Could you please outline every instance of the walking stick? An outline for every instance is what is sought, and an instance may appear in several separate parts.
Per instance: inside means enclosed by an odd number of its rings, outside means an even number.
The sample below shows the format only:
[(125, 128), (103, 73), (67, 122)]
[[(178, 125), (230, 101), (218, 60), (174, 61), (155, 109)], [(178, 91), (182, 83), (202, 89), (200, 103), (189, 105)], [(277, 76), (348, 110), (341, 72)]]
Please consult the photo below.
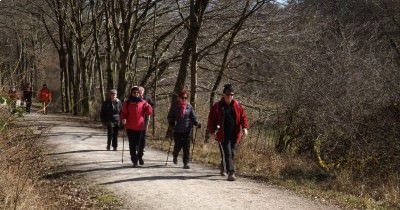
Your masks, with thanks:
[[(217, 142), (219, 143), (219, 147), (222, 158), (222, 167), (220, 171), (222, 176), (225, 172), (226, 168), (225, 153), (222, 145), (223, 139), (222, 142)], [(217, 130), (215, 132), (215, 136), (220, 128), (219, 124), (218, 126), (217, 124)]]
[(122, 136), (123, 143), (122, 148), (122, 158), (121, 161), (123, 165), (124, 150), (124, 144), (126, 133), (126, 129), (124, 124), (124, 134)]
[(195, 144), (197, 133), (198, 126), (197, 128), (197, 125), (195, 129), (194, 138), (192, 135), (192, 145), (193, 143), (191, 155), (190, 162), (192, 162), (193, 158)]
[(170, 137), (170, 142), (167, 154), (167, 158), (165, 164), (166, 166), (168, 162), (169, 152), (170, 154), (170, 152), (173, 139), (173, 137), (172, 136), (168, 136)]

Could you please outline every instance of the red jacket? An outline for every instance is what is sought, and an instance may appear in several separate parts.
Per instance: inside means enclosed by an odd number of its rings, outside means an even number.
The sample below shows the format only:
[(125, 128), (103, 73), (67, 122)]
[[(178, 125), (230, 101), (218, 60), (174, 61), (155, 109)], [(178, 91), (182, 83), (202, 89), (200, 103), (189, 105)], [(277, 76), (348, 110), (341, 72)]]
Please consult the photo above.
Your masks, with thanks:
[[(224, 137), (223, 118), (222, 104), (224, 103), (223, 98), (221, 100), (213, 105), (209, 113), (207, 127), (208, 132), (213, 133), (217, 132), (216, 139), (217, 141), (222, 142)], [(236, 126), (234, 130), (235, 130), (236, 138), (235, 144), (239, 143), (240, 139), (240, 134), (241, 128), (248, 128), (248, 122), (247, 117), (244, 111), (244, 110), (238, 101), (234, 100), (232, 102), (233, 104), (233, 108), (235, 112), (235, 124)], [(220, 127), (217, 131), (217, 126), (219, 125)]]
[(133, 102), (127, 101), (123, 103), (121, 115), (121, 120), (126, 119), (126, 123), (125, 125), (126, 129), (128, 129), (138, 131), (142, 131), (146, 129), (145, 118), (147, 116), (151, 115), (152, 113), (152, 107), (144, 100), (142, 100), (138, 102)]
[(38, 97), (40, 102), (45, 102), (47, 103), (52, 100), (52, 95), (50, 91), (47, 87), (43, 87), (39, 92)]

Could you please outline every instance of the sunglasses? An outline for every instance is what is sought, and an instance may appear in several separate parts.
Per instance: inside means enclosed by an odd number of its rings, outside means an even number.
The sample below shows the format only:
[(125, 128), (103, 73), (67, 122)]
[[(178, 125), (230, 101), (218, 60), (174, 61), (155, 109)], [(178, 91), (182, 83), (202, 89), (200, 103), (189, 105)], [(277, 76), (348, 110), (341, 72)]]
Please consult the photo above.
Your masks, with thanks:
[(134, 92), (131, 93), (133, 94), (139, 94), (139, 92), (138, 91), (134, 91)]
[(180, 97), (183, 99), (187, 99), (187, 97)]

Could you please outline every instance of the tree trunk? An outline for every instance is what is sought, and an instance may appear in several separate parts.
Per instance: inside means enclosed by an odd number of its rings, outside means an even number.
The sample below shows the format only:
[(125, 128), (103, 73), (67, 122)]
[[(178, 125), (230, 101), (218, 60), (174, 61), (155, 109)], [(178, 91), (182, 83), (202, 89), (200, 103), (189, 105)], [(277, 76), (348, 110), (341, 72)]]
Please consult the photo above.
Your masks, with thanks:
[(107, 84), (107, 90), (113, 89), (114, 87), (114, 83), (112, 65), (111, 61), (112, 49), (112, 36), (110, 26), (111, 19), (110, 18), (110, 13), (108, 5), (108, 3), (104, 3), (105, 21), (105, 31), (106, 41), (105, 52), (106, 50), (105, 58), (106, 66)]
[[(187, 76), (187, 67), (189, 63), (190, 58), (195, 50), (196, 44), (201, 27), (202, 23), (202, 19), (206, 8), (210, 0), (190, 0), (190, 24), (189, 28), (188, 35), (183, 45), (183, 49), (182, 58), (177, 78), (174, 89), (174, 92), (177, 93), (181, 90), (185, 88), (185, 84)], [(173, 97), (172, 103), (174, 103), (177, 97)]]

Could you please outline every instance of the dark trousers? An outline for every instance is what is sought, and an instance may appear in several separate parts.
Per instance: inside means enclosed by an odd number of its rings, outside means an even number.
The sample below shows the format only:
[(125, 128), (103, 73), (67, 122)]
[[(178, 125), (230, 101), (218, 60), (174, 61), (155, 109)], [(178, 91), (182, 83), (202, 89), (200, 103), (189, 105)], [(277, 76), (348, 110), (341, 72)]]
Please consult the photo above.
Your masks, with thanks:
[(26, 112), (29, 113), (30, 113), (31, 109), (32, 101), (26, 101)]
[(219, 147), (221, 155), (221, 165), (222, 167), (225, 166), (225, 170), (229, 173), (231, 172), (235, 172), (234, 162), (235, 150), (236, 146), (235, 143), (235, 139), (232, 137), (225, 137), (222, 143), (219, 144)]
[(143, 149), (143, 151), (146, 145), (146, 130), (144, 130), (140, 140), (140, 145)]
[(107, 147), (110, 147), (110, 145), (115, 148), (119, 147), (118, 146), (118, 123), (116, 122), (107, 122)]
[(144, 131), (138, 131), (127, 129), (127, 132), (129, 143), (130, 154), (132, 163), (137, 164), (138, 160), (143, 158), (143, 149), (142, 138), (144, 134)]
[(188, 164), (189, 160), (190, 150), (190, 134), (189, 132), (187, 133), (174, 133), (174, 142), (175, 142), (173, 154), (174, 158), (177, 158), (181, 149), (183, 148), (183, 162), (184, 164)]

